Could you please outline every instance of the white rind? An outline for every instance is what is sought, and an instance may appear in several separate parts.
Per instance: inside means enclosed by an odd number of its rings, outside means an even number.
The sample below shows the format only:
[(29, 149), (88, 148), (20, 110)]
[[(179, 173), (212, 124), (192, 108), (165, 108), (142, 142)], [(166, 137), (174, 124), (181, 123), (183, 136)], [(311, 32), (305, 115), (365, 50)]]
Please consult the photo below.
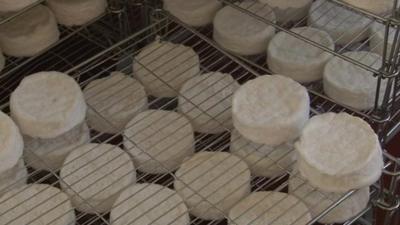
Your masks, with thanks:
[(0, 26), (0, 47), (5, 55), (17, 57), (28, 57), (36, 55), (58, 41), (60, 36), (60, 34), (54, 15), (46, 6), (38, 5), (12, 20)]
[(75, 214), (70, 201), (67, 195), (58, 189), (46, 184), (30, 184), (13, 190), (3, 195), (0, 199), (0, 212), (1, 216), (0, 225), (20, 225), (24, 224), (35, 225), (44, 225), (48, 224), (57, 225), (68, 225), (75, 224)]
[(148, 173), (154, 174), (172, 172), (178, 168), (184, 159), (194, 154), (194, 135), (192, 126), (188, 119), (182, 115), (176, 112), (160, 110), (148, 110), (139, 114), (128, 123), (124, 132), (124, 146), (132, 156), (138, 170)]
[(186, 46), (165, 41), (160, 41), (158, 39), (148, 45), (135, 57), (133, 65), (134, 76), (144, 85), (148, 94), (157, 97), (174, 97), (178, 95), (178, 92), (182, 85), (188, 80), (200, 74), (200, 64), (199, 57), (193, 49)]
[(3, 171), (0, 175), (0, 197), (7, 192), (21, 187), (25, 185), (26, 185), (28, 177), (28, 172), (22, 159), (20, 159), (17, 164), (12, 168), (6, 171)]
[(56, 172), (62, 167), (64, 161), (70, 152), (76, 148), (86, 143), (90, 142), (90, 131), (85, 122), (78, 125), (67, 132), (61, 135), (54, 138), (48, 139), (32, 138), (28, 136), (24, 137), (25, 146), (24, 151), (24, 160), (29, 166), (38, 170), (48, 170)]
[(175, 174), (176, 178), (174, 182), (174, 188), (184, 200), (189, 209), (191, 214), (199, 218), (206, 220), (217, 220), (224, 219), (224, 215), (227, 215), (231, 208), (250, 193), (250, 182), (251, 180), (250, 171), (246, 163), (236, 156), (229, 153), (221, 152), (200, 152), (184, 162)]
[(143, 86), (135, 79), (120, 72), (114, 72), (109, 76), (91, 81), (83, 90), (86, 102), (89, 106), (87, 114), (88, 122), (89, 126), (96, 131), (113, 134), (122, 132), (126, 125), (134, 116), (147, 109), (147, 96)]
[[(223, 9), (219, 10), (214, 19), (213, 26), (214, 30), (213, 34), (213, 38), (221, 47), (230, 52), (241, 55), (254, 55), (264, 53), (267, 46), (275, 33), (275, 28), (241, 11), (230, 6), (225, 6)], [(275, 22), (275, 15), (271, 8), (255, 1), (246, 1), (239, 4), (238, 6), (270, 21)]]
[(0, 48), (0, 72), (4, 69), (6, 61), (5, 57), (2, 53)]
[(307, 16), (308, 11), (312, 2), (312, 0), (257, 0), (261, 3), (266, 4), (274, 10), (276, 16), (279, 23), (285, 24), (292, 21), (297, 21)]
[(179, 98), (178, 111), (185, 115), (191, 122), (195, 131), (200, 133), (217, 134), (233, 128), (231, 113), (232, 98), (233, 94), (240, 86), (237, 81), (233, 79), (231, 75), (218, 72), (210, 72), (212, 73), (203, 74), (193, 78), (185, 83), (181, 88)]
[(159, 225), (163, 224), (174, 225), (190, 225), (190, 220), (188, 210), (181, 197), (175, 191), (157, 184), (144, 183), (142, 184), (136, 184), (131, 186), (122, 192), (114, 204), (110, 217), (111, 224), (116, 225)]
[(299, 171), (313, 186), (329, 192), (344, 192), (369, 186), (379, 179), (383, 168), (383, 159), (381, 147), (377, 136), (369, 125), (361, 119), (350, 115), (346, 113), (327, 113), (312, 117), (303, 130), (299, 141), (295, 145), (297, 152), (299, 153), (298, 162)]
[[(324, 70), (323, 81), (324, 92), (331, 98), (338, 103), (349, 106), (358, 110), (367, 110), (373, 108), (375, 104), (376, 92), (378, 83), (378, 79), (373, 73), (340, 58), (334, 56), (326, 65)], [(361, 63), (372, 67), (379, 70), (383, 59), (377, 54), (370, 52), (361, 51), (359, 52), (348, 52), (343, 54), (343, 55), (354, 59)], [(387, 80), (382, 80), (379, 94), (380, 98), (378, 103), (381, 104), (386, 90)]]
[(237, 204), (229, 211), (229, 225), (247, 225), (251, 224), (264, 225), (306, 225), (312, 218), (306, 205), (299, 199), (294, 196), (285, 193), (268, 191), (254, 192), (252, 193)]
[(12, 119), (7, 115), (0, 110), (0, 174), (12, 168), (17, 164), (19, 159), (22, 157), (24, 145), (22, 137), (18, 128)]
[(58, 72), (52, 71), (50, 72), (41, 72), (33, 74), (24, 78), (16, 89), (11, 95), (10, 102), (11, 115), (18, 125), (22, 134), (34, 137), (47, 139), (56, 137), (63, 134), (84, 121), (86, 114), (86, 104), (84, 100), (83, 94), (77, 82), (71, 77), (66, 74)]
[(98, 17), (103, 14), (106, 10), (108, 5), (106, 0), (47, 0), (47, 3), (54, 13), (57, 19), (58, 23), (67, 26), (76, 26), (83, 25)]
[(102, 213), (110, 211), (115, 201), (121, 192), (130, 185), (136, 182), (136, 173), (134, 165), (129, 155), (117, 146), (106, 144), (87, 144), (81, 146), (70, 153), (66, 159), (60, 172), (61, 184), (62, 188), (70, 198), (74, 207), (81, 212), (90, 213)]
[(33, 4), (39, 1), (37, 0), (0, 0), (0, 11), (1, 13), (10, 12), (15, 12)]
[(246, 83), (239, 88), (234, 95), (233, 99), (232, 114), (235, 128), (245, 137), (254, 142), (267, 145), (273, 147), (295, 140), (300, 134), (309, 117), (310, 107), (309, 105), (310, 101), (306, 88), (289, 78), (279, 75), (266, 75), (257, 78)]
[(309, 11), (308, 21), (308, 25), (328, 32), (336, 44), (341, 45), (347, 45), (351, 43), (355, 43), (363, 40), (368, 37), (368, 30), (369, 24), (373, 21), (362, 15), (356, 13), (329, 1), (325, 0), (319, 0), (314, 2), (313, 2)]
[[(289, 177), (289, 193), (295, 196), (303, 201), (307, 205), (310, 210), (313, 219), (340, 199), (347, 193), (343, 193), (325, 192), (314, 187), (310, 184), (302, 177), (297, 173), (294, 174)], [(369, 201), (369, 187), (365, 187), (358, 190), (333, 209), (325, 216), (318, 220), (318, 222), (326, 224), (343, 223), (352, 218), (358, 214), (364, 209), (365, 209)]]
[(294, 155), (294, 148), (292, 144), (284, 144), (280, 146), (276, 147), (269, 147), (265, 145), (255, 143), (248, 140), (239, 134), (238, 130), (233, 130), (231, 133), (230, 152), (235, 155), (239, 157), (243, 160), (249, 165), (252, 175), (257, 176), (270, 177), (268, 178), (276, 177), (282, 175), (291, 170), (295, 160)]
[[(270, 42), (267, 51), (267, 63), (271, 71), (276, 74), (281, 74), (289, 77), (299, 82), (306, 83), (315, 81), (321, 79), (323, 74), (323, 70), (326, 63), (331, 57), (329, 53), (323, 50), (284, 32), (278, 32)], [(315, 42), (329, 49), (334, 50), (335, 45), (332, 39), (327, 32), (315, 28), (307, 27), (300, 27), (289, 30)]]
[[(377, 22), (375, 22), (370, 26), (369, 33), (369, 43), (370, 51), (380, 55), (382, 56), (384, 55), (385, 41), (385, 35), (386, 29), (385, 25), (382, 24)], [(393, 27), (390, 27), (389, 32), (387, 50), (386, 56), (387, 54), (387, 59), (389, 59), (394, 42), (396, 31)]]
[(164, 4), (164, 9), (168, 11), (173, 15), (182, 21), (190, 26), (198, 27), (203, 26), (212, 23), (214, 17), (218, 10), (222, 7), (222, 3), (217, 0), (163, 0)]
[(394, 0), (378, 0), (380, 1), (374, 0), (344, 0), (342, 1), (357, 7), (371, 12), (376, 14), (383, 15), (389, 12), (393, 9), (394, 4)]

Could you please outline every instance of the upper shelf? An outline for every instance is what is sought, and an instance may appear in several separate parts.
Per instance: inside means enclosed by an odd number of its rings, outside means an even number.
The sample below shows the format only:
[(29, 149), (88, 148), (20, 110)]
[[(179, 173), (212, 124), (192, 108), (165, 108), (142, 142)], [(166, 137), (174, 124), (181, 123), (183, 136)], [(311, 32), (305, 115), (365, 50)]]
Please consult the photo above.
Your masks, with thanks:
[[(285, 32), (293, 36), (325, 51), (335, 56), (339, 57), (375, 74), (388, 78), (396, 75), (396, 69), (400, 63), (397, 56), (399, 52), (400, 38), (400, 23), (392, 16), (383, 17), (355, 7), (341, 1), (335, 0), (320, 0), (314, 1), (310, 8), (297, 11), (289, 11), (285, 17), (285, 21), (271, 21), (269, 16), (264, 15), (260, 16), (257, 12), (250, 10), (251, 6), (245, 7), (228, 0), (221, 0), (222, 2), (250, 15), (259, 20), (276, 28), (277, 31)], [(333, 50), (312, 40), (301, 33), (292, 32), (291, 28), (304, 26), (307, 25), (324, 30), (330, 34), (335, 44), (335, 49)], [(342, 54), (347, 51), (358, 51), (356, 50), (370, 51), (382, 55), (382, 66), (379, 70), (375, 67), (376, 63), (368, 64), (363, 63), (361, 59), (355, 60)], [(265, 3), (265, 7), (274, 8), (269, 5)], [(302, 13), (305, 15), (298, 15)]]

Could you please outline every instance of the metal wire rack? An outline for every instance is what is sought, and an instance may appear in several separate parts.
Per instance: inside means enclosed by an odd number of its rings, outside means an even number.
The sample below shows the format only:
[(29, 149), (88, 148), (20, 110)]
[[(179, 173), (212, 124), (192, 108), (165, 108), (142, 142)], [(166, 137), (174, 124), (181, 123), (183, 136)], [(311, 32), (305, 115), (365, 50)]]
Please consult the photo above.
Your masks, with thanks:
[[(200, 57), (202, 73), (213, 71), (218, 71), (231, 74), (234, 79), (242, 83), (259, 75), (259, 67), (228, 54), (211, 41), (205, 34), (209, 34), (211, 28), (192, 29), (173, 17), (160, 10), (154, 10), (149, 23), (145, 28), (139, 29), (119, 40), (104, 38), (91, 29), (82, 28), (75, 32), (72, 36), (40, 56), (30, 59), (24, 59), (20, 62), (16, 61), (1, 74), (2, 94), (1, 109), (7, 112), (9, 95), (23, 77), (37, 71), (48, 70), (56, 70), (67, 73), (74, 77), (83, 88), (92, 80), (106, 76), (117, 70), (133, 76), (132, 71), (132, 62), (137, 54), (149, 43), (153, 41), (156, 37), (176, 43), (180, 43), (193, 48)], [(226, 132), (217, 135), (195, 134), (195, 151), (229, 151), (230, 139), (230, 128), (225, 128)], [(399, 203), (392, 203), (383, 198), (386, 192), (381, 184), (377, 183), (371, 187), (371, 201), (367, 208), (352, 219), (344, 223), (347, 225), (355, 223), (364, 224), (371, 224), (364, 217), (369, 212), (383, 206), (394, 207)], [(287, 172), (283, 175), (271, 178), (254, 177), (252, 181), (252, 191), (264, 190), (287, 191), (288, 175), (294, 175), (289, 168), (283, 168)], [(346, 109), (325, 98), (320, 93), (310, 88), (313, 115), (326, 111), (342, 111)], [(29, 183), (45, 183), (58, 187), (63, 180), (59, 177), (59, 171), (40, 171), (29, 168)], [(140, 167), (135, 171), (138, 175), (138, 182), (156, 183), (173, 189), (173, 180), (177, 179), (173, 173), (168, 173), (156, 175), (140, 172)], [(121, 133), (113, 135), (101, 133), (93, 131), (91, 135), (91, 142), (100, 143), (109, 143), (126, 149), (123, 145), (123, 138), (129, 140), (135, 145), (131, 138)], [(109, 213), (101, 213), (89, 214), (76, 211), (77, 224), (82, 225), (109, 224)], [(149, 108), (157, 109), (176, 110), (176, 99), (160, 99), (149, 97)], [(400, 164), (399, 160), (384, 151), (385, 161), (385, 174), (392, 177), (398, 178), (397, 168)], [(336, 201), (322, 213), (308, 223), (313, 224), (327, 213), (354, 193), (356, 191), (350, 191)], [(204, 221), (198, 218), (192, 217), (191, 224), (226, 224), (228, 221)], [(70, 43), (82, 43), (86, 44), (78, 44), (80, 49), (72, 50)], [(52, 64), (55, 55), (61, 63)], [(82, 46), (87, 46), (88, 51), (83, 54)], [(37, 160), (46, 164), (41, 157), (37, 156)], [(96, 21), (92, 26), (98, 26), (102, 22)], [(97, 111), (98, 116), (103, 117), (103, 112)], [(41, 204), (47, 201), (51, 201), (51, 195), (46, 199)], [(217, 122), (223, 126), (221, 122), (213, 118)], [(82, 197), (76, 192), (78, 199)], [(83, 198), (85, 204), (91, 206)], [(169, 81), (163, 81), (167, 86)], [(221, 87), (221, 92), (227, 87)], [(112, 32), (113, 26), (109, 25)], [(178, 95), (180, 90), (175, 90)], [(37, 218), (32, 218), (33, 223)], [(358, 116), (363, 116), (363, 112)], [(158, 135), (155, 131), (153, 135)], [(159, 167), (163, 167), (162, 162)], [(114, 171), (110, 171), (106, 176)], [(99, 193), (93, 193), (94, 196)], [(101, 167), (105, 165), (97, 165)]]

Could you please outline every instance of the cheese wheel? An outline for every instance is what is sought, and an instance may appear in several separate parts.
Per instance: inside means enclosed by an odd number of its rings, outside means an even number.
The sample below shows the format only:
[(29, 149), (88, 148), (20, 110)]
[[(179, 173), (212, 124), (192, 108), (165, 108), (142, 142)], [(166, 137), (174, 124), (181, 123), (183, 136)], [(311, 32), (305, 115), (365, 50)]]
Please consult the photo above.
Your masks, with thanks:
[(100, 16), (106, 12), (107, 6), (107, 0), (47, 0), (48, 5), (54, 13), (57, 19), (58, 23), (67, 26), (78, 26), (83, 25)]
[(50, 139), (32, 138), (28, 136), (24, 136), (25, 149), (24, 150), (24, 160), (29, 166), (38, 170), (47, 170), (56, 172), (61, 168), (65, 159), (71, 151), (80, 146), (89, 142), (90, 142), (90, 133), (89, 129), (85, 123), (78, 125), (69, 131), (59, 136)]
[(165, 41), (157, 40), (148, 45), (134, 58), (133, 69), (135, 75), (142, 83), (145, 86), (147, 93), (156, 97), (174, 97), (178, 95), (178, 92), (181, 87), (186, 81), (200, 73), (200, 64), (199, 57), (192, 48), (186, 46)]
[[(281, 74), (289, 77), (299, 82), (306, 83), (322, 79), (323, 69), (326, 63), (331, 57), (329, 53), (304, 41), (284, 32), (280, 32), (270, 41), (267, 52), (267, 63), (270, 70), (277, 74)], [(334, 43), (329, 34), (324, 31), (309, 27), (300, 27), (289, 30), (334, 51)]]
[(325, 0), (318, 0), (313, 3), (309, 11), (308, 21), (308, 25), (328, 32), (336, 44), (341, 45), (347, 45), (353, 43), (360, 42), (368, 37), (368, 29), (369, 25), (372, 21), (366, 17), (349, 10), (332, 2)]
[[(226, 6), (217, 13), (214, 19), (213, 27), (214, 29), (213, 38), (221, 47), (230, 52), (241, 55), (254, 55), (264, 53), (269, 42), (275, 33), (275, 28), (268, 24), (231, 6)], [(269, 21), (275, 22), (275, 15), (271, 8), (255, 1), (245, 1), (237, 5), (241, 8), (243, 8)]]
[(279, 23), (285, 24), (291, 21), (296, 21), (300, 20), (306, 16), (312, 2), (312, 0), (257, 0), (260, 2), (264, 4), (266, 4), (274, 10), (276, 16)]
[(4, 69), (6, 61), (6, 60), (4, 56), (0, 50), (0, 72)]
[(94, 80), (89, 83), (84, 90), (84, 94), (86, 102), (90, 106), (87, 114), (89, 126), (94, 129), (100, 132), (115, 134), (116, 133), (122, 132), (125, 126), (133, 117), (147, 108), (147, 96), (143, 86), (136, 80), (120, 72), (112, 72), (110, 76)]
[[(295, 173), (290, 176), (289, 181), (289, 193), (297, 197), (303, 201), (307, 206), (310, 210), (312, 217), (314, 218), (319, 215), (325, 210), (342, 198), (346, 193), (340, 193), (326, 192), (314, 187), (308, 182), (298, 173)], [(358, 190), (346, 199), (336, 207), (332, 209), (329, 213), (317, 221), (325, 224), (343, 223), (360, 213), (364, 209), (365, 209), (369, 201), (369, 187), (365, 187)]]
[[(385, 44), (385, 40), (386, 26), (380, 23), (376, 22), (375, 22), (370, 26), (369, 43), (370, 51), (371, 51), (380, 55), (383, 56), (384, 52)], [(390, 27), (389, 30), (388, 42), (387, 49), (387, 56), (386, 60), (390, 58), (391, 51), (394, 46), (394, 42), (396, 34), (396, 30), (394, 27)]]
[(60, 35), (54, 15), (46, 6), (40, 5), (28, 10), (23, 14), (4, 24), (0, 25), (0, 47), (5, 55), (17, 57), (28, 57), (33, 56), (43, 51), (58, 41)]
[(8, 170), (4, 171), (0, 174), (0, 196), (1, 196), (7, 192), (21, 187), (25, 185), (27, 181), (28, 177), (28, 172), (22, 159), (20, 159), (17, 164), (12, 168)]
[(251, 180), (250, 171), (246, 163), (236, 156), (225, 152), (201, 152), (196, 154), (182, 164), (175, 174), (176, 178), (174, 182), (174, 188), (184, 200), (189, 209), (191, 214), (199, 218), (206, 220), (218, 220), (223, 218), (236, 203), (250, 193), (250, 182)]
[(378, 0), (380, 1), (374, 0), (343, 0), (343, 2), (350, 4), (357, 7), (371, 12), (377, 14), (383, 15), (389, 12), (393, 9), (394, 5), (394, 0)]
[[(378, 83), (378, 78), (374, 76), (373, 72), (368, 71), (360, 67), (338, 57), (333, 57), (326, 65), (324, 70), (323, 81), (324, 93), (335, 101), (341, 104), (346, 105), (359, 110), (365, 110), (373, 108), (375, 104), (376, 95), (376, 91)], [(358, 61), (377, 70), (381, 69), (382, 59), (379, 55), (371, 52), (360, 51), (358, 52), (347, 52), (342, 55), (349, 57)], [(387, 80), (382, 80), (379, 95), (379, 105), (382, 101), (386, 90)]]
[(295, 197), (285, 193), (268, 191), (266, 192), (254, 192), (241, 201), (230, 210), (228, 222), (229, 225), (246, 225), (251, 224), (274, 225), (306, 225), (312, 219), (308, 209), (305, 204)]
[(286, 143), (280, 146), (276, 147), (270, 147), (266, 145), (260, 144), (255, 143), (243, 137), (237, 130), (233, 130), (231, 133), (230, 152), (235, 155), (239, 157), (243, 160), (249, 165), (252, 175), (257, 176), (270, 177), (270, 178), (279, 176), (284, 174), (288, 171), (290, 171), (294, 162), (294, 149), (292, 144)]
[(195, 131), (202, 133), (217, 134), (233, 128), (231, 116), (231, 112), (232, 98), (233, 94), (240, 86), (234, 78), (233, 80), (232, 75), (218, 72), (211, 72), (193, 78), (185, 83), (180, 91), (178, 107), (178, 111), (184, 114), (191, 122)]
[(61, 183), (62, 188), (70, 198), (75, 208), (81, 212), (90, 213), (101, 213), (110, 211), (114, 202), (123, 189), (136, 182), (136, 173), (134, 165), (128, 154), (118, 147), (107, 144), (86, 144), (77, 148), (69, 154), (64, 163), (60, 173)]
[(264, 144), (273, 147), (295, 140), (299, 135), (309, 117), (310, 107), (310, 100), (306, 88), (289, 78), (279, 75), (265, 75), (249, 81), (240, 87), (238, 91), (234, 94), (233, 101), (232, 111), (234, 126), (243, 136), (252, 141), (260, 144)]
[(8, 170), (14, 167), (22, 156), (23, 150), (24, 145), (23, 140), (18, 128), (11, 118), (0, 110), (0, 174), (3, 172)]
[(204, 26), (211, 23), (215, 15), (220, 8), (222, 8), (222, 3), (217, 0), (163, 0), (164, 4), (164, 9), (168, 11), (183, 22), (191, 26), (197, 27)]
[(24, 78), (16, 89), (11, 95), (10, 102), (11, 115), (18, 125), (23, 134), (36, 138), (53, 138), (63, 134), (84, 121), (86, 113), (86, 104), (84, 100), (83, 94), (77, 82), (71, 77), (63, 73), (52, 71), (50, 72), (41, 72), (33, 74)]
[(68, 225), (75, 224), (75, 214), (67, 195), (58, 189), (46, 184), (30, 184), (20, 188), (9, 191), (0, 198), (0, 214), (1, 215), (0, 225), (44, 225), (48, 224), (57, 225)]
[(131, 186), (122, 192), (116, 201), (111, 212), (110, 219), (112, 225), (150, 225), (157, 224), (180, 225), (190, 225), (190, 220), (188, 210), (182, 198), (175, 191), (157, 184), (144, 183), (142, 184), (136, 184)]
[(358, 189), (372, 184), (379, 179), (382, 172), (383, 165), (382, 152), (378, 138), (368, 123), (357, 117), (352, 116), (346, 113), (327, 113), (312, 117), (303, 130), (300, 139), (295, 145), (296, 149), (299, 154), (298, 164), (299, 170), (304, 177), (314, 186), (324, 191), (333, 192), (345, 192), (354, 189)]
[(149, 110), (139, 114), (128, 123), (124, 133), (124, 145), (133, 157), (135, 164), (139, 170), (148, 173), (154, 174), (171, 172), (177, 169), (184, 159), (194, 154), (194, 136), (193, 129), (189, 121), (182, 115), (176, 112), (160, 110)]
[(8, 12), (13, 12), (18, 11), (35, 3), (39, 1), (37, 0), (0, 0), (0, 11), (1, 13)]

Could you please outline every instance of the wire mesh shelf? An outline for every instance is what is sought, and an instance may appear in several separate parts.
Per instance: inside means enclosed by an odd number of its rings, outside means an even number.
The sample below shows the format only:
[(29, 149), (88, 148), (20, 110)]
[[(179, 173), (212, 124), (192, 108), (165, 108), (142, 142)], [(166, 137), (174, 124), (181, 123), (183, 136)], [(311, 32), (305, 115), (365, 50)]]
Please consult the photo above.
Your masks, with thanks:
[[(87, 34), (83, 31), (77, 33), (87, 44), (88, 48), (91, 52), (75, 61), (78, 55), (82, 54), (82, 44), (76, 52), (70, 50), (67, 54), (72, 58), (65, 58), (62, 52), (65, 48), (57, 50), (57, 46), (44, 55), (50, 58), (58, 57), (61, 61), (59, 65), (50, 63), (49, 67), (36, 66), (30, 63), (25, 64), (14, 71), (10, 67), (3, 77), (6, 90), (2, 93), (3, 103), (2, 110), (6, 110), (8, 104), (7, 100), (10, 93), (23, 77), (36, 71), (57, 69), (59, 71), (67, 73), (76, 79), (83, 89), (92, 80), (107, 76), (113, 71), (120, 71), (135, 77), (132, 73), (132, 62), (137, 54), (148, 44), (158, 38), (164, 41), (183, 44), (192, 47), (199, 56), (200, 60), (201, 73), (216, 71), (230, 74), (239, 84), (258, 76), (257, 69), (226, 53), (201, 33), (210, 31), (208, 27), (201, 31), (190, 28), (173, 18), (160, 11), (153, 15), (151, 23), (145, 28), (138, 30), (124, 39), (110, 45), (98, 45), (94, 33)], [(195, 133), (195, 148), (197, 152), (206, 151), (229, 151), (230, 145), (230, 128), (225, 127), (226, 132), (216, 135), (211, 135)], [(295, 176), (289, 168), (283, 168), (286, 172), (282, 175), (270, 178), (260, 177), (252, 177), (252, 191), (271, 190), (286, 192), (287, 188), (289, 175)], [(59, 171), (51, 171), (47, 172), (33, 169), (29, 167), (29, 183), (45, 183), (58, 187), (64, 181), (59, 175)], [(174, 179), (178, 179), (173, 172), (158, 175), (145, 173), (138, 167), (136, 171), (129, 171), (137, 174), (139, 183), (147, 182), (160, 184), (172, 188)], [(91, 142), (98, 143), (108, 143), (122, 147), (125, 151), (130, 152), (123, 144), (123, 139), (129, 140), (135, 145), (131, 138), (122, 133), (118, 133), (113, 135), (91, 131)], [(104, 224), (110, 224), (109, 213), (100, 213), (90, 214), (76, 211), (76, 217), (79, 225)], [(345, 110), (315, 93), (312, 97), (312, 115), (327, 111)], [(160, 99), (149, 97), (149, 108), (157, 109), (176, 110), (176, 99)], [(344, 194), (320, 215), (313, 218), (308, 224), (313, 224), (331, 209), (354, 193), (352, 191)], [(372, 200), (368, 207), (345, 224), (349, 225), (356, 221), (362, 224), (364, 215), (375, 207)], [(195, 217), (191, 217), (191, 224), (226, 224), (227, 220), (219, 221), (205, 221)], [(398, 160), (385, 153), (385, 168), (390, 168), (399, 164)], [(381, 190), (381, 186), (377, 184), (371, 187), (371, 200), (377, 199)], [(70, 43), (81, 43), (71, 37)], [(103, 111), (97, 111), (98, 116), (103, 117)], [(222, 125), (221, 121), (213, 117), (211, 118)], [(37, 160), (45, 163), (41, 157), (37, 156)], [(82, 198), (79, 193), (75, 193), (78, 198)], [(83, 204), (91, 205), (85, 200)], [(43, 201), (51, 201), (51, 197)], [(162, 82), (166, 84), (169, 82), (164, 80)], [(42, 61), (39, 56), (36, 60)], [(224, 91), (224, 86), (219, 91)], [(151, 135), (157, 135), (156, 131)], [(177, 94), (180, 90), (175, 90)], [(88, 106), (93, 109), (93, 105)], [(33, 221), (38, 218), (32, 218)], [(97, 165), (101, 167), (105, 165)]]

